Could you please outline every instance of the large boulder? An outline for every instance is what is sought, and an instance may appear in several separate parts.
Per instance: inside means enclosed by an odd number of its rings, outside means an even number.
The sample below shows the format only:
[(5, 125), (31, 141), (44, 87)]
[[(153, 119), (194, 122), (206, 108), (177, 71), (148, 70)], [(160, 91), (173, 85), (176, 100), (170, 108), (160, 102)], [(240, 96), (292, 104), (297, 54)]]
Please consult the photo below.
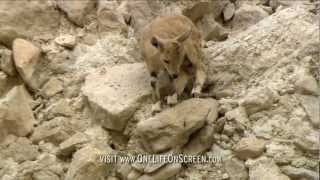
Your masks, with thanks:
[(255, 158), (261, 155), (265, 149), (265, 146), (266, 144), (264, 140), (258, 139), (254, 137), (246, 137), (248, 138), (243, 138), (235, 145), (234, 150), (236, 155), (241, 159), (245, 160), (251, 158)]
[(0, 125), (1, 131), (5, 132), (19, 136), (26, 136), (32, 131), (34, 122), (35, 121), (32, 110), (30, 104), (29, 105), (30, 100), (28, 96), (28, 93), (24, 87), (25, 86), (17, 86), (13, 88), (6, 94), (6, 96), (1, 99), (0, 100)]
[(74, 155), (66, 176), (65, 180), (77, 180), (98, 179), (103, 179), (107, 176), (109, 171), (110, 171), (111, 165), (106, 163), (102, 162), (100, 158), (106, 155), (106, 153), (110, 153), (111, 150), (108, 151), (108, 149), (98, 147), (91, 145), (87, 145), (89, 146), (84, 147), (76, 152)]
[(58, 10), (54, 8), (53, 1), (32, 0), (34, 1), (22, 0), (14, 0), (10, 1), (0, 1), (0, 17), (1, 15), (0, 24), (1, 24), (0, 31), (0, 44), (3, 44), (10, 48), (14, 39), (18, 37), (29, 37), (44, 36), (52, 35), (56, 34), (58, 29), (60, 25), (60, 15)]
[(41, 50), (30, 42), (23, 39), (15, 39), (13, 43), (13, 52), (14, 60), (16, 67), (17, 70), (19, 74), (23, 80), (30, 88), (34, 89), (38, 89), (40, 87), (39, 86), (36, 75), (37, 65), (38, 65), (40, 60)]
[(274, 90), (288, 89), (289, 73), (285, 74), (285, 72), (290, 72), (287, 68), (290, 63), (293, 67), (302, 65), (307, 62), (300, 61), (309, 55), (317, 64), (317, 55), (319, 51), (317, 47), (319, 46), (319, 28), (315, 23), (316, 16), (301, 7), (294, 7), (285, 9), (270, 16), (261, 21), (242, 32), (231, 37), (226, 41), (220, 43), (210, 44), (206, 50), (207, 62), (208, 82), (215, 84), (211, 90), (218, 98), (245, 94), (244, 88), (256, 86), (262, 84), (266, 87), (270, 87)]
[(126, 64), (115, 66), (106, 70), (106, 73), (93, 73), (88, 76), (82, 89), (83, 94), (87, 97), (94, 117), (101, 122), (101, 125), (108, 129), (119, 131), (123, 130), (128, 120), (140, 105), (142, 100), (150, 96), (151, 94), (151, 90), (149, 80), (149, 75), (144, 64), (140, 63), (135, 63), (131, 64)]
[[(217, 102), (213, 99), (189, 99), (179, 104), (172, 108), (167, 109), (160, 113), (155, 116), (143, 121), (139, 122), (137, 125), (136, 133), (139, 140), (146, 151), (155, 152), (163, 152), (170, 149), (175, 148), (181, 147), (188, 142), (190, 135), (200, 129), (206, 122), (211, 123), (216, 119), (217, 115)], [(204, 133), (200, 133), (200, 135)]]

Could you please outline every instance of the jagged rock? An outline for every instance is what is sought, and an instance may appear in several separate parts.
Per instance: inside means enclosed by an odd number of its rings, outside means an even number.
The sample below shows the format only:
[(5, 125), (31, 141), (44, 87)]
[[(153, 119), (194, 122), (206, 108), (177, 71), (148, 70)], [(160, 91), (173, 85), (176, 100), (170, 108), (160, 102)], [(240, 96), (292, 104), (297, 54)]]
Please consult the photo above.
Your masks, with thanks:
[(33, 89), (38, 89), (39, 85), (35, 76), (37, 67), (38, 63), (39, 65), (40, 57), (40, 53), (41, 53), (40, 49), (31, 43), (23, 39), (15, 39), (13, 43), (13, 48), (12, 46), (13, 52), (14, 60), (16, 67), (17, 70), (21, 77), (28, 86)]
[(201, 32), (204, 40), (208, 41), (213, 40), (218, 41), (222, 41), (227, 39), (229, 33), (228, 32), (224, 27), (217, 22), (215, 21), (214, 17), (210, 14), (208, 15), (206, 15), (197, 22), (197, 26)]
[(101, 144), (107, 145), (108, 141), (109, 141), (109, 137), (107, 133), (104, 129), (99, 126), (95, 126), (88, 129), (84, 132), (79, 132), (75, 134), (68, 139), (62, 142), (59, 146), (59, 150), (58, 154), (65, 156), (69, 156), (69, 155), (83, 147), (87, 144), (98, 144), (103, 145)]
[(245, 109), (248, 115), (250, 115), (259, 111), (270, 108), (276, 99), (274, 93), (268, 88), (257, 88), (259, 89), (254, 89), (254, 90), (248, 93), (241, 103), (241, 104)]
[(179, 172), (181, 168), (181, 164), (177, 163), (171, 163), (173, 164), (168, 164), (155, 172), (150, 174), (145, 174), (139, 177), (139, 180), (164, 180), (168, 179), (172, 177)]
[(0, 149), (1, 154), (4, 155), (5, 158), (13, 158), (16, 162), (20, 163), (24, 161), (31, 160), (29, 161), (35, 160), (38, 155), (39, 155), (38, 148), (37, 146), (32, 144), (32, 142), (28, 139), (24, 137), (20, 137), (15, 140), (15, 141), (11, 143), (7, 146), (2, 149)]
[(248, 138), (243, 138), (235, 145), (234, 150), (238, 158), (245, 160), (251, 158), (255, 158), (261, 155), (265, 149), (265, 146), (266, 144), (264, 140), (258, 139), (254, 137), (246, 137)]
[(138, 139), (142, 143), (145, 150), (153, 152), (162, 152), (175, 147), (180, 147), (187, 143), (190, 135), (194, 133), (204, 125), (206, 121), (208, 122), (212, 122), (216, 119), (217, 109), (217, 102), (213, 99), (189, 99), (179, 104), (172, 108), (167, 109), (153, 117), (146, 120), (138, 123), (136, 131)]
[(100, 156), (103, 156), (111, 152), (111, 147), (110, 149), (105, 147), (103, 148), (98, 147), (90, 145), (84, 147), (76, 152), (74, 155), (65, 179), (68, 180), (77, 180), (98, 179), (104, 179), (108, 174), (110, 170), (112, 164), (108, 164), (100, 161)]
[(208, 14), (213, 13), (214, 18), (219, 17), (227, 3), (228, 2), (224, 0), (220, 1), (212, 1), (209, 0), (205, 1), (193, 1), (195, 2), (190, 1), (187, 5), (182, 11), (182, 14), (188, 17), (194, 22), (196, 22), (205, 15)]
[(266, 146), (266, 154), (268, 157), (272, 157), (277, 164), (289, 164), (292, 159), (294, 159), (296, 155), (295, 154), (295, 148), (292, 144), (290, 147), (289, 145), (283, 144), (276, 142), (272, 142), (267, 145)]
[(50, 78), (50, 80), (45, 84), (44, 85), (41, 90), (44, 96), (47, 97), (51, 97), (60, 92), (63, 90), (63, 82), (58, 79), (53, 77), (54, 78)]
[(61, 46), (68, 48), (72, 48), (71, 49), (75, 47), (76, 43), (76, 37), (72, 35), (66, 34), (67, 35), (62, 35), (56, 38), (55, 41), (55, 42)]
[(247, 180), (248, 178), (248, 173), (243, 161), (242, 163), (242, 161), (235, 158), (232, 158), (225, 161), (225, 168), (230, 177), (230, 180)]
[(83, 94), (88, 98), (94, 116), (97, 120), (101, 121), (101, 125), (108, 129), (122, 131), (126, 125), (127, 121), (133, 114), (139, 106), (141, 101), (142, 100), (151, 95), (151, 90), (149, 80), (149, 75), (145, 66), (141, 63), (136, 63), (132, 64), (126, 64), (115, 66), (106, 70), (108, 73), (93, 73), (88, 76), (82, 89)]
[(319, 95), (320, 93), (320, 89), (316, 80), (313, 76), (304, 72), (298, 72), (296, 76), (295, 87), (296, 91), (299, 93), (307, 95)]
[(295, 147), (296, 146), (301, 150), (305, 152), (310, 153), (317, 155), (319, 155), (320, 142), (318, 141), (320, 134), (317, 133), (319, 132), (315, 132), (315, 133), (303, 136), (300, 135), (300, 137), (296, 137), (293, 143), (294, 143)]
[(281, 173), (280, 169), (279, 168), (274, 162), (272, 159), (269, 159), (265, 157), (260, 157), (260, 158), (252, 160), (251, 159), (247, 161), (246, 160), (246, 164), (249, 168), (249, 179), (252, 180), (271, 180), (269, 179), (276, 180), (289, 180), (291, 179), (287, 176)]
[(25, 86), (17, 86), (13, 88), (1, 99), (0, 100), (0, 123), (1, 131), (14, 134), (18, 136), (25, 136), (27, 135), (32, 131), (34, 122), (35, 121), (32, 110), (29, 103), (30, 101), (29, 96), (28, 98), (28, 93), (24, 87)]
[(320, 111), (319, 113), (320, 105), (320, 100), (318, 95), (318, 97), (314, 96), (302, 95), (300, 95), (298, 96), (301, 102), (301, 103), (309, 117), (313, 126), (318, 127), (320, 126)]
[(318, 172), (315, 172), (307, 169), (301, 168), (297, 168), (290, 166), (282, 166), (284, 167), (280, 167), (281, 171), (285, 174), (289, 176), (290, 178), (295, 179), (306, 179), (315, 180), (319, 179), (319, 176)]
[(211, 124), (207, 124), (191, 136), (189, 141), (183, 148), (183, 153), (186, 154), (199, 154), (204, 152), (209, 149), (212, 146), (213, 142), (213, 138), (214, 128)]
[(0, 95), (4, 94), (6, 90), (7, 88), (8, 90), (8, 78), (7, 74), (3, 73), (5, 72), (0, 71)]
[(1, 23), (0, 32), (0, 44), (3, 44), (10, 48), (12, 47), (12, 43), (15, 38), (28, 37), (28, 38), (35, 37), (48, 36), (57, 34), (58, 30), (60, 27), (60, 15), (58, 10), (54, 6), (52, 1), (48, 1), (36, 0), (32, 1), (24, 0), (15, 0), (11, 1), (0, 1), (0, 12), (1, 16), (0, 25)]
[(239, 9), (237, 9), (234, 15), (234, 17), (230, 23), (233, 30), (243, 30), (255, 24), (265, 18), (269, 16), (269, 14), (262, 9), (262, 8), (258, 6), (245, 3), (246, 4), (242, 4)]
[(58, 0), (57, 3), (58, 7), (66, 13), (69, 19), (70, 20), (77, 25), (82, 27), (87, 23), (89, 22), (90, 15), (92, 15), (95, 9), (96, 3), (95, 1), (89, 0), (74, 1), (72, 0)]
[(241, 106), (237, 108), (227, 112), (225, 114), (226, 119), (230, 121), (234, 121), (233, 120), (242, 124), (244, 124), (248, 122), (249, 122), (248, 116), (245, 110), (242, 106)]
[(31, 137), (31, 140), (36, 143), (40, 142), (41, 141), (51, 142), (55, 144), (59, 144), (68, 138), (76, 132), (70, 122), (66, 119), (61, 117), (57, 117), (49, 121), (46, 121), (39, 126), (35, 128), (33, 133)]
[(0, 49), (0, 70), (1, 70), (6, 73), (6, 74), (10, 76), (14, 76), (16, 75), (16, 71), (15, 69), (13, 60), (12, 55), (12, 51), (11, 51), (7, 49)]
[(234, 3), (228, 2), (227, 4), (223, 9), (223, 13), (224, 21), (227, 21), (232, 20), (230, 19), (234, 16), (236, 8)]
[(73, 112), (70, 105), (70, 100), (66, 99), (60, 99), (55, 103), (51, 105), (48, 109), (47, 118), (51, 119), (56, 117), (59, 116), (69, 117), (73, 115)]

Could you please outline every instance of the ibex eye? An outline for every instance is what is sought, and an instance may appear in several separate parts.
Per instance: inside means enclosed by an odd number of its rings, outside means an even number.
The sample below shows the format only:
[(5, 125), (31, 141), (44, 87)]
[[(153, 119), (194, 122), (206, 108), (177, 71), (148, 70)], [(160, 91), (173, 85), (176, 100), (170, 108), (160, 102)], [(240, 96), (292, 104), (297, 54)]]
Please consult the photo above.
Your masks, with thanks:
[(169, 61), (168, 60), (164, 60), (165, 63), (168, 64), (169, 64)]

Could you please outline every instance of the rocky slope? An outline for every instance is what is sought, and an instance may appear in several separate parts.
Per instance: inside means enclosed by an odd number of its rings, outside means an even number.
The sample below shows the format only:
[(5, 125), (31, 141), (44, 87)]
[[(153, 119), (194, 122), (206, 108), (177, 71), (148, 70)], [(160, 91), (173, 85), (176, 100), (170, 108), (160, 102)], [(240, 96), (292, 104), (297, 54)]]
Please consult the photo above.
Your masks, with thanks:
[[(282, 180), (289, 179), (300, 180), (304, 179), (315, 180), (319, 178), (319, 150), (320, 102), (319, 15), (320, 1), (314, 0), (289, 1), (285, 0), (225, 0), (221, 1), (171, 0), (160, 1), (154, 0), (83, 0), (79, 1), (67, 0), (14, 0), (0, 2), (0, 179), (5, 180), (96, 180), (145, 179), (156, 180), (179, 179)], [(184, 14), (194, 22), (203, 34), (203, 48), (208, 77), (204, 93), (208, 97), (199, 99), (188, 97), (173, 107), (167, 107), (155, 116), (151, 112), (152, 100), (148, 74), (141, 58), (137, 44), (142, 29), (150, 20), (161, 14)], [(100, 158), (107, 154), (137, 155), (146, 153), (151, 154), (183, 153), (189, 155), (205, 155), (222, 159), (222, 161), (211, 163), (132, 163), (104, 163)]]

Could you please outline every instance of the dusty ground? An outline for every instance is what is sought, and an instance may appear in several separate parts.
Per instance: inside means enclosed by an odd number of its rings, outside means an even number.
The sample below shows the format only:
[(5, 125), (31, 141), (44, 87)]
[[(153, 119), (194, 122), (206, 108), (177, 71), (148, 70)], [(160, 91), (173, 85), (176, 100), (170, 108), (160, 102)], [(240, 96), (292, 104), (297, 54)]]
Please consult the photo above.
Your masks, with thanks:
[[(319, 16), (320, 0), (251, 0), (198, 1), (188, 0), (117, 0), (110, 1), (104, 0), (47, 0), (0, 1), (0, 180), (88, 180), (146, 179), (154, 180), (181, 179), (194, 180), (203, 179), (258, 180), (314, 180), (319, 179), (319, 120), (320, 101)], [(197, 99), (188, 95), (176, 105), (172, 107), (167, 106), (162, 112), (155, 115), (151, 113), (152, 100), (149, 75), (141, 57), (137, 44), (144, 26), (155, 17), (162, 14), (184, 14), (194, 22), (202, 33), (207, 77), (206, 86), (203, 92), (209, 97)], [(163, 164), (139, 163), (127, 164), (101, 162), (101, 158), (108, 154), (130, 155), (147, 154), (170, 154), (201, 155), (220, 158), (220, 162), (208, 163), (173, 163)]]

